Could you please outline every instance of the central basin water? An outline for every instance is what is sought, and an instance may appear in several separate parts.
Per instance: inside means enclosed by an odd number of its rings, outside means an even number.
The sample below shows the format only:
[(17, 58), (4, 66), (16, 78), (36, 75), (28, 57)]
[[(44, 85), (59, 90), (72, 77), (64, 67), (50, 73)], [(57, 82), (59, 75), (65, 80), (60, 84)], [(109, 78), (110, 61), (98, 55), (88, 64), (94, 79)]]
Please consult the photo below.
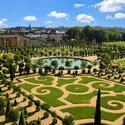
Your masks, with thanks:
[[(61, 67), (61, 66), (65, 68), (66, 69), (70, 69), (68, 68), (72, 69), (76, 66), (79, 66), (77, 67), (82, 68), (81, 65), (83, 61), (86, 62), (86, 65), (91, 65), (92, 63), (88, 61), (83, 59), (79, 59), (67, 58), (59, 58), (55, 57), (57, 58), (44, 58), (34, 61), (33, 60), (33, 64), (35, 64), (39, 67), (43, 67), (47, 65), (48, 65), (48, 66), (52, 64), (50, 63), (54, 60), (57, 60), (58, 64), (58, 67), (57, 68)], [(71, 62), (71, 66), (70, 67), (66, 67), (65, 64), (65, 63), (67, 60)]]

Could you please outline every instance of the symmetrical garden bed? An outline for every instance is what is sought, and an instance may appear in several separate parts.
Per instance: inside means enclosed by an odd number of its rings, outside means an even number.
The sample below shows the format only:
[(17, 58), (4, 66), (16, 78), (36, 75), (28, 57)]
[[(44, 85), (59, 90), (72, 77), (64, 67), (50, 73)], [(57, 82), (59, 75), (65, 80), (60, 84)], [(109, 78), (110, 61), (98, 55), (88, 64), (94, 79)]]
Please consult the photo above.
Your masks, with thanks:
[(93, 122), (94, 115), (95, 111), (96, 99), (97, 92), (100, 87), (101, 91), (101, 105), (102, 119), (102, 123), (111, 124), (115, 125), (115, 124), (119, 123), (119, 119), (124, 117), (125, 111), (125, 86), (119, 83), (115, 83), (90, 76), (78, 76), (74, 78), (60, 78), (52, 76), (33, 76), (35, 77), (31, 77), (24, 79), (19, 79), (23, 82), (17, 84), (19, 85), (24, 89), (30, 93), (34, 94), (36, 97), (45, 102), (53, 107), (53, 108), (59, 115), (64, 116), (68, 113), (74, 116), (75, 122), (76, 124), (80, 124), (84, 123)]

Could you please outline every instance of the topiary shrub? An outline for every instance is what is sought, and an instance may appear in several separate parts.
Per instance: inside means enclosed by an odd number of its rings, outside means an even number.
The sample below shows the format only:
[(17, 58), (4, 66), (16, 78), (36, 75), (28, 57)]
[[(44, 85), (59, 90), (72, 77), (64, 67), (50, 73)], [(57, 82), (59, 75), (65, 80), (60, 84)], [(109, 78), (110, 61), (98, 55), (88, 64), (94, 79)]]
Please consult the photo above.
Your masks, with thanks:
[(53, 120), (52, 118), (52, 123), (49, 125), (56, 125), (57, 123), (57, 119), (55, 117)]
[(37, 101), (34, 101), (34, 104), (37, 106), (41, 106), (41, 102), (39, 100), (35, 100)]
[(33, 101), (34, 96), (35, 95), (32, 94), (28, 95), (28, 99)]
[(48, 110), (50, 107), (51, 106), (45, 103), (44, 102), (41, 106), (41, 109), (45, 110), (49, 111)]
[(13, 109), (11, 110), (10, 110), (7, 116), (8, 119), (12, 122), (18, 121), (19, 119), (19, 113), (18, 109)]
[(44, 112), (44, 114), (43, 118), (45, 119), (49, 117), (49, 113), (48, 112)]
[(28, 102), (28, 107), (33, 106), (33, 102), (31, 101)]
[(40, 111), (40, 106), (36, 106), (36, 112)]

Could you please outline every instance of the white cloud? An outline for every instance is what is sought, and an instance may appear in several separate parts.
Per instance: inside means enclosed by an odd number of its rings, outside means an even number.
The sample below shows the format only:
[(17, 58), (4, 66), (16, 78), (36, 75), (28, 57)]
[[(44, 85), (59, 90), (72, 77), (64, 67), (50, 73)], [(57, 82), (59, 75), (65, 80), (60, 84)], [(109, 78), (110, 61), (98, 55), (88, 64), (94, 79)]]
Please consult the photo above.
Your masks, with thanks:
[(57, 19), (61, 18), (65, 18), (69, 15), (66, 13), (58, 13), (55, 11), (50, 12), (47, 16), (52, 17), (59, 18)]
[(112, 16), (108, 15), (106, 17), (107, 20), (114, 19)]
[(47, 24), (51, 24), (53, 22), (51, 21), (47, 21), (43, 23)]
[(95, 20), (92, 16), (84, 14), (79, 14), (76, 18), (78, 22), (85, 23), (89, 23), (95, 21)]
[(125, 14), (123, 13), (117, 13), (113, 16), (115, 17), (113, 17), (109, 15), (107, 15), (106, 19), (125, 19)]
[(97, 3), (94, 5), (92, 5), (92, 7), (96, 8), (100, 8), (98, 9), (102, 12), (116, 12), (124, 8), (122, 7), (125, 7), (125, 0), (104, 0), (101, 2)]
[(8, 21), (6, 20), (8, 19), (5, 18), (1, 19), (3, 22)]
[(5, 26), (8, 25), (3, 23), (6, 21), (8, 20), (4, 18), (2, 19), (0, 19), (0, 26)]
[(123, 13), (116, 13), (115, 16), (116, 19), (125, 19), (125, 14)]
[(84, 4), (74, 4), (74, 8), (79, 8), (84, 6)]
[(22, 18), (26, 21), (36, 21), (38, 19), (34, 16), (27, 16)]
[(4, 22), (1, 20), (0, 21), (0, 25), (3, 25)]

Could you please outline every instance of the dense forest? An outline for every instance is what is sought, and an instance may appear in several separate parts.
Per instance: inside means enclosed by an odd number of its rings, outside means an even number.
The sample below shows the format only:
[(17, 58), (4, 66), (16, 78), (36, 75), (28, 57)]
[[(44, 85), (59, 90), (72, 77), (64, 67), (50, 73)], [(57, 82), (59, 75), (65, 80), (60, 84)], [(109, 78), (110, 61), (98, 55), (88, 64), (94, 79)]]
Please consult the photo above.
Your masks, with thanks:
[(65, 40), (70, 40), (72, 39), (77, 40), (88, 41), (100, 43), (106, 41), (104, 42), (113, 41), (125, 41), (125, 31), (116, 30), (115, 28), (108, 28), (110, 29), (104, 28), (99, 28), (93, 27), (86, 25), (88, 26), (83, 27), (85, 28), (79, 27), (74, 27), (70, 28), (67, 30)]

